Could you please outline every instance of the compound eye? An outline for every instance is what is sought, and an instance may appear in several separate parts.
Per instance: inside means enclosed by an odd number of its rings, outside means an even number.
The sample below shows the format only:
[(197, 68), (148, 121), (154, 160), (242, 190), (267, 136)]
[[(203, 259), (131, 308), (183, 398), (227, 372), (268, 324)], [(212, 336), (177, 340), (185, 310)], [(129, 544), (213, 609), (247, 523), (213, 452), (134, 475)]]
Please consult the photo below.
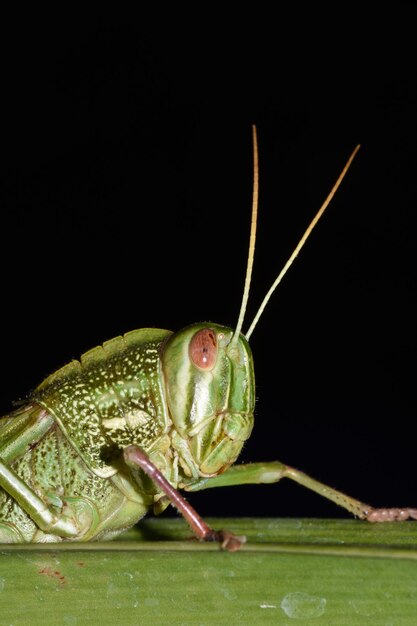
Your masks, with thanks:
[(190, 359), (194, 365), (200, 369), (207, 371), (213, 368), (217, 359), (217, 342), (216, 333), (211, 329), (202, 329), (196, 333), (190, 341), (189, 350)]

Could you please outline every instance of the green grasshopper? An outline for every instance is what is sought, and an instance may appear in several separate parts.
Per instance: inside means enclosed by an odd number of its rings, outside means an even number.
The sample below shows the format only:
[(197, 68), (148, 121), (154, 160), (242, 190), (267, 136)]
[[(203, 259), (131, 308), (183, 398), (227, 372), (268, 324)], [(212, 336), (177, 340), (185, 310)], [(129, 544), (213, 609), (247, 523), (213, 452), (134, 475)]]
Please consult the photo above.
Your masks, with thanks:
[(253, 127), (254, 169), (252, 220), (247, 272), (242, 303), (236, 330), (211, 323), (194, 324), (177, 332), (150, 328), (135, 330), (91, 350), (48, 377), (18, 410), (0, 419), (0, 541), (8, 543), (107, 540), (134, 525), (152, 508), (159, 514), (171, 503), (181, 512), (199, 539), (218, 541), (225, 550), (236, 551), (246, 539), (230, 532), (212, 530), (180, 494), (178, 488), (190, 492), (214, 487), (253, 483), (275, 483), (286, 476), (333, 501), (360, 518), (375, 521), (417, 519), (417, 509), (376, 509), (319, 482), (300, 471), (279, 462), (233, 465), (252, 430), (255, 401), (255, 389), (253, 359), (248, 341), (269, 298), (295, 258), (339, 186), (360, 146), (352, 154), (334, 187), (269, 291), (245, 336), (241, 332), (248, 297), (255, 242), (258, 190), (258, 159), (256, 131)]

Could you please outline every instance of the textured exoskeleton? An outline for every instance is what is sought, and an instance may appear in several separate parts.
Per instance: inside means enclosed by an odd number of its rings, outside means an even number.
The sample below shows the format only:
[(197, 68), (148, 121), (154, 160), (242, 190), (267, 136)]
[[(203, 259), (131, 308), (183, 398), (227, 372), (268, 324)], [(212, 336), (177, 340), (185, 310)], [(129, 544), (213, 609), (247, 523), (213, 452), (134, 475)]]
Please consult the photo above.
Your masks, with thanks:
[(122, 450), (133, 443), (140, 446), (173, 487), (187, 489), (204, 479), (222, 472), (234, 462), (252, 429), (255, 396), (253, 366), (250, 348), (243, 335), (229, 348), (234, 331), (214, 324), (196, 324), (174, 334), (167, 330), (143, 329), (130, 332), (88, 352), (50, 376), (36, 389), (25, 406), (0, 420), (0, 485), (0, 541), (9, 542), (107, 539), (133, 525), (153, 506), (156, 512), (162, 511), (170, 502), (145, 473), (130, 469), (123, 460)]

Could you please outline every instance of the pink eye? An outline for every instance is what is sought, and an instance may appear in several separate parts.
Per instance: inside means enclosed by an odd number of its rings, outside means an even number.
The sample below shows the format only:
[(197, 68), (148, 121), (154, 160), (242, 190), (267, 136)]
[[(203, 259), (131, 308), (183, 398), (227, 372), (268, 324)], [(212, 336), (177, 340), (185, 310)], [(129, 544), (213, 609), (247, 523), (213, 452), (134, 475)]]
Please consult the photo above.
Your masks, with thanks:
[(196, 367), (205, 370), (209, 370), (214, 367), (217, 357), (217, 344), (216, 335), (214, 331), (210, 329), (204, 329), (197, 332), (190, 341), (189, 349), (189, 353), (191, 360)]

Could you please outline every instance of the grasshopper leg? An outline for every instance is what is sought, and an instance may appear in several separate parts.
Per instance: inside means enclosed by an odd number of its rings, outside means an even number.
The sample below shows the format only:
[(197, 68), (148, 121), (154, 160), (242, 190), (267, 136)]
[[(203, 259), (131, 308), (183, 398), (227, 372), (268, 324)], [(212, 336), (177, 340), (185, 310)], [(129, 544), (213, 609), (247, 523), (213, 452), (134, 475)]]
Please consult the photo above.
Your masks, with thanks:
[[(55, 513), (11, 467), (14, 461), (23, 455), (41, 440), (55, 423), (53, 417), (44, 409), (37, 405), (28, 405), (10, 415), (10, 419), (6, 419), (2, 429), (2, 440), (0, 448), (0, 487), (19, 504), (22, 509), (26, 512), (42, 532), (58, 537), (73, 538), (77, 537), (83, 529), (83, 525), (77, 517), (77, 512), (70, 506), (64, 505), (62, 512)], [(10, 525), (12, 536), (16, 531)]]
[(11, 496), (16, 500), (21, 507), (32, 519), (39, 528), (44, 532), (63, 537), (75, 537), (79, 532), (78, 526), (73, 519), (64, 515), (54, 515), (42, 499), (10, 468), (0, 459), (0, 486)]
[(273, 462), (245, 464), (232, 466), (222, 474), (205, 479), (186, 487), (187, 491), (195, 491), (215, 487), (248, 484), (266, 484), (279, 482), (283, 478), (288, 478), (332, 501), (359, 518), (372, 522), (402, 521), (408, 519), (417, 519), (417, 508), (376, 508), (364, 503), (320, 482), (301, 471), (277, 461)]
[(242, 545), (247, 539), (244, 537), (239, 537), (230, 532), (222, 530), (218, 531), (214, 530), (208, 526), (196, 511), (166, 479), (160, 471), (150, 460), (145, 452), (135, 445), (130, 445), (124, 449), (124, 458), (127, 465), (136, 469), (141, 468), (165, 494), (185, 519), (190, 526), (197, 538), (204, 541), (215, 541), (221, 544), (222, 549), (232, 552), (239, 550)]

